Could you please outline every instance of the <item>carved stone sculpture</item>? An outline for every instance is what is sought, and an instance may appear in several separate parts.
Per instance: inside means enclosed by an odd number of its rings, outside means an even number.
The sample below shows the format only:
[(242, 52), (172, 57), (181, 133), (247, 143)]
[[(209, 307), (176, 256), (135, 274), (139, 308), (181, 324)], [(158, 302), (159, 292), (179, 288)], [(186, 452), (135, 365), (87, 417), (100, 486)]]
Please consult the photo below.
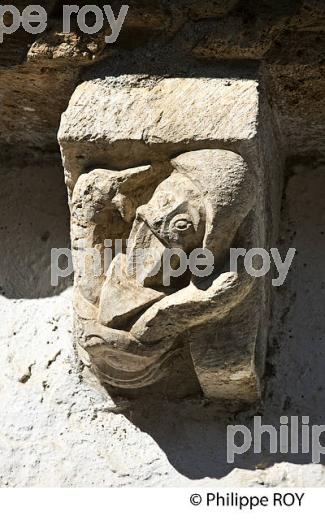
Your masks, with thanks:
[[(237, 273), (230, 269), (230, 248), (265, 247), (273, 234), (269, 232), (272, 214), (266, 207), (266, 195), (276, 200), (271, 179), (263, 162), (266, 158), (255, 155), (257, 150), (263, 154), (251, 120), (258, 115), (258, 94), (255, 88), (250, 103), (255, 113), (241, 114), (238, 151), (213, 139), (212, 108), (208, 111), (206, 125), (211, 127), (208, 141), (197, 134), (207, 131), (199, 121), (189, 145), (175, 146), (179, 123), (175, 117), (172, 124), (173, 144), (169, 149), (165, 138), (159, 150), (157, 134), (166, 132), (161, 116), (157, 121), (155, 139), (156, 149), (147, 154), (148, 164), (144, 161), (144, 144), (150, 144), (149, 131), (157, 103), (157, 94), (168, 103), (170, 80), (166, 79), (157, 88), (156, 96), (148, 89), (148, 123), (141, 131), (142, 138), (133, 138), (132, 124), (126, 129), (125, 138), (130, 140), (130, 149), (121, 146), (121, 136), (109, 137), (105, 128), (102, 139), (96, 135), (97, 154), (89, 154), (91, 143), (89, 137), (79, 145), (78, 157), (75, 152), (78, 142), (74, 137), (69, 118), (77, 104), (81, 120), (80, 104), (73, 99), (61, 125), (60, 140), (64, 159), (70, 197), (72, 240), (75, 270), (75, 335), (77, 347), (84, 361), (90, 365), (103, 383), (122, 392), (136, 393), (143, 388), (153, 388), (170, 377), (183, 355), (188, 356), (193, 369), (189, 375), (208, 398), (253, 401), (259, 397), (265, 356), (268, 312), (268, 281), (248, 274), (239, 259)], [(129, 117), (133, 118), (132, 109), (138, 114), (137, 99), (122, 86), (112, 84), (110, 95), (120, 93), (118, 102), (131, 106)], [(200, 258), (205, 254), (211, 260), (207, 272), (189, 264), (184, 270), (181, 259)], [(186, 91), (191, 93), (191, 80), (179, 79), (180, 97), (177, 112), (186, 106)], [(224, 109), (224, 126), (232, 133), (228, 99), (228, 110)], [(116, 108), (110, 112), (113, 128), (121, 114)], [(186, 385), (177, 395), (191, 393)], [(270, 152), (274, 144), (274, 136), (270, 133)], [(220, 121), (220, 107), (213, 116)], [(206, 88), (206, 80), (201, 80), (201, 87)], [(129, 154), (131, 165), (124, 159)], [(280, 162), (274, 157), (278, 171)], [(81, 171), (78, 158), (84, 163)], [(111, 256), (107, 262), (107, 250)]]

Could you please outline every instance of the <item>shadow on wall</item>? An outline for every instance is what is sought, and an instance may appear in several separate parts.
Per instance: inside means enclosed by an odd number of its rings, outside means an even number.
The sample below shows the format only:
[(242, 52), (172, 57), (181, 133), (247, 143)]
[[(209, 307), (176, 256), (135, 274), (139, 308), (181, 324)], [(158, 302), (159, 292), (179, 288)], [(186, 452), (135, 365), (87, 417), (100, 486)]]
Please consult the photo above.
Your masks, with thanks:
[[(219, 478), (226, 475), (235, 468), (262, 469), (281, 461), (297, 464), (307, 464), (312, 462), (314, 453), (303, 454), (301, 448), (301, 416), (308, 416), (310, 425), (325, 425), (325, 385), (324, 381), (325, 365), (325, 263), (325, 214), (324, 209), (325, 171), (304, 172), (297, 168), (288, 183), (284, 203), (279, 244), (281, 256), (285, 256), (289, 247), (296, 247), (297, 253), (284, 286), (274, 291), (273, 321), (267, 366), (267, 380), (264, 403), (258, 411), (242, 412), (236, 415), (225, 414), (221, 417), (215, 406), (206, 402), (191, 401), (179, 403), (145, 403), (136, 405), (128, 415), (129, 419), (141, 429), (150, 434), (166, 454), (170, 462), (178, 472), (192, 479), (211, 477)], [(292, 416), (299, 416), (299, 448), (297, 454), (283, 453), (270, 454), (268, 433), (262, 435), (262, 453), (254, 453), (252, 448), (246, 453), (235, 456), (234, 464), (227, 464), (227, 444), (226, 433), (228, 424), (245, 425), (253, 432), (253, 415), (260, 415), (262, 424), (271, 425), (279, 430), (281, 416), (288, 416), (290, 425)], [(240, 446), (244, 439), (239, 435), (235, 440)], [(324, 434), (319, 438), (325, 447)]]
[(60, 280), (58, 287), (51, 287), (51, 249), (70, 247), (69, 228), (69, 212), (62, 165), (59, 156), (55, 155), (53, 162), (39, 163), (31, 166), (3, 168), (0, 172), (1, 194), (0, 217), (0, 241), (1, 245), (0, 266), (0, 295), (13, 299), (24, 298), (28, 299), (52, 296), (60, 293), (68, 286), (72, 285), (72, 277)]

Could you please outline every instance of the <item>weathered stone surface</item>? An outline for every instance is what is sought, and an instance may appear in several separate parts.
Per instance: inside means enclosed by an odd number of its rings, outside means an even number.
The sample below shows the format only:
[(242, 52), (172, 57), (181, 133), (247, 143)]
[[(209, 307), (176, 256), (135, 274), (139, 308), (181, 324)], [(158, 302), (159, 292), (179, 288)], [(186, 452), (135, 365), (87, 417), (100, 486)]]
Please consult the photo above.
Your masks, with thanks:
[[(207, 476), (221, 480), (199, 481), (204, 485), (324, 485), (323, 466), (311, 464), (310, 455), (273, 456), (268, 453), (242, 455), (232, 473), (225, 463), (225, 430), (231, 421), (251, 427), (250, 413), (226, 417), (203, 401), (189, 400), (173, 403), (166, 401), (159, 409), (154, 402), (136, 410), (135, 403), (118, 401), (116, 406), (77, 361), (72, 350), (70, 293), (38, 301), (32, 300), (59, 292), (66, 283), (53, 290), (49, 282), (49, 248), (67, 246), (66, 201), (60, 182), (60, 164), (54, 153), (49, 155), (52, 164), (38, 164), (44, 152), (56, 150), (56, 133), (61, 113), (65, 108), (84, 65), (106, 57), (106, 75), (124, 77), (123, 86), (131, 89), (153, 71), (155, 63), (163, 64), (163, 74), (176, 77), (174, 64), (180, 65), (178, 72), (180, 78), (196, 69), (185, 64), (189, 54), (197, 53), (197, 61), (206, 56), (215, 64), (220, 58), (243, 59), (243, 69), (248, 72), (247, 58), (257, 58), (263, 62), (263, 75), (269, 98), (281, 130), (281, 146), (290, 166), (295, 156), (300, 156), (301, 164), (289, 171), (281, 237), (284, 256), (289, 246), (298, 247), (299, 254), (289, 277), (289, 286), (276, 291), (266, 377), (267, 383), (264, 405), (257, 413), (263, 415), (263, 422), (278, 427), (280, 415), (309, 415), (311, 424), (324, 424), (323, 387), (324, 360), (323, 351), (323, 284), (318, 276), (324, 247), (324, 172), (313, 173), (310, 166), (325, 157), (324, 124), (325, 119), (323, 58), (324, 0), (313, 0), (213, 2), (165, 1), (132, 2), (132, 12), (117, 44), (107, 50), (96, 36), (86, 41), (74, 34), (65, 38), (57, 37), (62, 20), (57, 20), (57, 31), (44, 35), (44, 41), (20, 31), (6, 39), (0, 47), (0, 83), (1, 105), (0, 134), (3, 193), (1, 228), (2, 243), (0, 292), (7, 297), (0, 300), (2, 317), (1, 342), (1, 464), (0, 481), (3, 486), (69, 485), (73, 486), (190, 485)], [(162, 143), (147, 144), (140, 150), (129, 142), (114, 142), (110, 155), (105, 153), (106, 142), (87, 143), (87, 134), (81, 143), (69, 143), (71, 172), (88, 173), (97, 165), (110, 172), (150, 162), (163, 156), (168, 165), (170, 158), (192, 150), (186, 141), (165, 150)], [(193, 359), (205, 357), (211, 362), (201, 364), (197, 370), (203, 388), (211, 383), (211, 367), (228, 363), (227, 380), (221, 370), (215, 369), (213, 380), (223, 386), (225, 400), (239, 394), (245, 383), (249, 389), (251, 375), (244, 370), (236, 387), (236, 368), (231, 374), (232, 346), (239, 339), (227, 325), (225, 332), (204, 326), (193, 337)], [(275, 142), (260, 126), (251, 139), (244, 137), (238, 146), (230, 137), (230, 147), (249, 158), (254, 157), (255, 140), (259, 141), (257, 157), (265, 158), (267, 193), (275, 194), (261, 214), (270, 216), (271, 205), (276, 222), (278, 213), (276, 204), (281, 190), (276, 166), (278, 150), (262, 145)], [(127, 236), (135, 207), (126, 194), (117, 192), (114, 204), (123, 218), (123, 231)], [(78, 294), (73, 302), (81, 318), (97, 320), (98, 307)], [(167, 397), (186, 383), (177, 370), (174, 388), (166, 379), (159, 383), (161, 393)], [(215, 341), (224, 346), (220, 351), (195, 349), (204, 336), (208, 346)], [(233, 318), (244, 332), (251, 315), (239, 312)], [(237, 37), (231, 37), (221, 28), (229, 26), (228, 18), (236, 21)], [(147, 47), (148, 52), (137, 55), (133, 50)], [(95, 164), (86, 164), (85, 157), (96, 157)], [(116, 340), (121, 345), (126, 338), (116, 332)], [(269, 113), (262, 110), (262, 121), (268, 121)], [(88, 79), (97, 73), (92, 69), (84, 76)], [(106, 335), (98, 323), (95, 333)], [(210, 40), (213, 45), (207, 52), (205, 43)], [(18, 0), (15, 5), (21, 7), (28, 2)], [(55, 20), (60, 12), (58, 1)], [(94, 103), (89, 110), (97, 111)]]
[(114, 328), (121, 328), (129, 323), (132, 318), (160, 299), (164, 297), (164, 294), (149, 288), (144, 287), (133, 277), (127, 275), (127, 264), (125, 255), (119, 253), (114, 259), (108, 270), (105, 281), (103, 285), (100, 300), (98, 318), (100, 323), (106, 326)]
[[(279, 95), (273, 103), (278, 113), (282, 113), (281, 128), (287, 129), (283, 133), (283, 145), (288, 157), (295, 158), (296, 156), (307, 157), (313, 162), (316, 160), (322, 163), (325, 150), (324, 140), (320, 140), (319, 136), (323, 134), (323, 124), (325, 120), (325, 106), (323, 93), (325, 88), (325, 65), (320, 65), (315, 68), (301, 64), (284, 66), (275, 64), (270, 66), (269, 82), (272, 89), (277, 89)], [(318, 108), (315, 112), (315, 103)], [(305, 103), (308, 98), (309, 102)]]
[[(214, 146), (234, 141), (241, 143), (253, 141), (256, 135), (256, 123), (258, 111), (257, 80), (253, 79), (234, 81), (230, 79), (190, 77), (180, 78), (160, 78), (158, 82), (153, 78), (137, 76), (123, 76), (119, 78), (108, 77), (105, 81), (85, 82), (77, 88), (70, 101), (68, 110), (62, 116), (59, 138), (65, 158), (65, 169), (68, 187), (72, 190), (80, 173), (86, 168), (90, 160), (91, 149), (97, 148), (97, 160), (102, 166), (108, 160), (121, 169), (143, 162), (149, 158), (153, 161), (166, 159), (192, 147), (189, 143), (197, 143), (195, 147)], [(97, 137), (89, 142), (89, 136)]]
[(186, 1), (180, 2), (182, 10), (187, 10), (191, 18), (201, 20), (199, 19), (218, 17), (226, 14), (234, 8), (238, 2), (238, 0), (215, 0), (212, 2), (208, 0), (202, 0), (201, 2), (197, 2), (192, 0), (190, 2)]
[(325, 25), (325, 6), (323, 0), (303, 0), (299, 6), (296, 14), (294, 14), (290, 20), (290, 26), (291, 26), (299, 31), (324, 31)]
[(325, 53), (324, 32), (318, 31), (295, 31), (291, 30), (286, 32), (280, 39), (275, 41), (272, 47), (270, 48), (265, 57), (268, 63), (291, 67), (297, 65), (320, 66), (324, 63)]
[(0, 71), (0, 93), (2, 101), (0, 131), (1, 155), (7, 150), (28, 149), (30, 155), (42, 149), (46, 152), (57, 151), (57, 145), (55, 141), (61, 113), (65, 109), (70, 95), (77, 80), (77, 71), (67, 68), (60, 70), (45, 67), (40, 70), (36, 64), (32, 66), (22, 66), (19, 70), (11, 69), (4, 69)]
[[(266, 247), (275, 237), (281, 182), (281, 160), (277, 152), (271, 117), (263, 123), (263, 117), (268, 109), (266, 101), (258, 92), (259, 78), (233, 80), (205, 77), (181, 78), (130, 77), (95, 79), (78, 87), (63, 118), (59, 134), (71, 204), (75, 265), (79, 265), (86, 246), (96, 249), (102, 256), (105, 240), (127, 240), (133, 244), (114, 260), (106, 278), (93, 275), (94, 260), (89, 261), (82, 272), (78, 267), (75, 280), (76, 342), (83, 359), (91, 366), (103, 382), (117, 388), (133, 391), (152, 385), (173, 373), (174, 356), (190, 351), (195, 373), (206, 397), (252, 402), (259, 397), (265, 353), (265, 339), (269, 300), (267, 282), (253, 279), (241, 269), (235, 274), (229, 271), (229, 247)], [(203, 246), (212, 257), (211, 269), (203, 278), (186, 266), (180, 276), (166, 281), (164, 253), (175, 248), (187, 256)], [(133, 264), (138, 251), (149, 251), (158, 244), (162, 263), (141, 269), (141, 280), (135, 270), (117, 273), (117, 266)], [(122, 169), (127, 165), (153, 162), (151, 167)], [(273, 200), (272, 211), (266, 210), (265, 195)], [(87, 164), (103, 168), (87, 172)], [(175, 156), (175, 152), (185, 147), (189, 151)], [(117, 170), (103, 169), (105, 161)], [(188, 395), (188, 384), (184, 384), (184, 395)], [(273, 164), (269, 163), (269, 154), (273, 155)], [(180, 263), (171, 267), (177, 270)], [(189, 380), (194, 377), (189, 370)]]
[[(255, 58), (265, 60), (270, 97), (278, 109), (278, 118), (283, 136), (284, 152), (287, 156), (307, 153), (314, 156), (317, 148), (321, 149), (320, 154), (324, 156), (323, 143), (320, 137), (324, 132), (324, 124), (320, 122), (320, 112), (324, 118), (325, 109), (321, 99), (317, 98), (312, 83), (305, 92), (305, 71), (288, 64), (287, 55), (306, 69), (308, 79), (312, 75), (324, 90), (324, 80), (320, 70), (324, 24), (324, 2), (320, 0), (288, 0), (274, 4), (272, 0), (227, 2), (212, 1), (202, 2), (136, 0), (130, 4), (130, 9), (118, 41), (114, 45), (104, 46), (102, 35), (87, 36), (73, 31), (70, 35), (62, 36), (62, 2), (46, 3), (49, 19), (48, 31), (40, 35), (32, 36), (21, 30), (7, 38), (0, 48), (1, 85), (0, 92), (4, 100), (1, 109), (0, 134), (2, 154), (8, 147), (17, 145), (32, 149), (53, 150), (60, 115), (65, 107), (82, 71), (87, 72), (89, 65), (101, 59), (107, 62), (109, 75), (121, 62), (122, 68), (118, 75), (127, 73), (146, 74), (143, 63), (164, 63), (164, 73), (170, 74), (170, 69), (176, 64), (182, 65), (194, 51), (199, 61), (204, 56), (215, 61), (226, 58), (233, 60)], [(42, 100), (39, 104), (39, 114), (28, 112), (28, 118), (19, 118), (24, 106), (29, 106), (31, 93), (36, 100), (41, 95)], [(148, 57), (137, 57), (137, 51), (147, 51)], [(301, 109), (307, 113), (307, 125), (301, 117)], [(117, 3), (112, 6), (116, 12), (121, 3)], [(27, 4), (24, 0), (17, 6), (22, 8)], [(273, 63), (283, 63), (274, 69)], [(288, 42), (288, 31), (293, 33)], [(289, 77), (290, 90), (286, 89)], [(12, 92), (16, 102), (11, 102)], [(299, 100), (296, 104), (291, 103), (293, 99)], [(76, 0), (77, 5), (85, 4)], [(299, 32), (305, 33), (300, 39)]]
[(208, 34), (204, 36), (192, 50), (193, 54), (197, 57), (204, 58), (233, 59), (235, 55), (237, 59), (261, 59), (269, 49), (276, 38), (282, 31), (281, 25), (273, 25), (269, 20), (257, 19), (253, 27), (248, 29), (246, 20), (239, 16), (228, 16), (223, 20), (216, 20), (213, 27), (208, 30)]
[[(217, 78), (201, 78), (199, 76), (195, 78), (162, 78), (158, 81), (139, 77), (125, 76), (117, 79), (111, 78), (101, 82), (87, 82), (80, 85), (71, 98), (68, 111), (63, 116), (63, 124), (59, 136), (60, 142), (86, 140), (88, 135), (92, 135), (96, 132), (97, 140), (102, 139), (110, 143), (125, 139), (143, 141), (150, 144), (167, 142), (174, 143), (197, 139), (204, 140), (248, 139), (254, 136), (258, 105), (256, 93), (258, 84), (256, 80), (231, 81)], [(196, 126), (193, 136), (193, 120)], [(205, 116), (202, 120), (202, 110)]]
[[(3, 43), (0, 44), (0, 68), (5, 67), (11, 67), (22, 64), (25, 61), (29, 46), (31, 45), (35, 38), (35, 35), (30, 34), (22, 28), (10, 35), (5, 35)], [(49, 16), (50, 16), (57, 0), (40, 0), (37, 5), (39, 5), (46, 9)], [(16, 0), (13, 4), (9, 2), (5, 2), (1, 5), (13, 5), (19, 9), (20, 13), (28, 6), (32, 4), (27, 0)], [(11, 21), (10, 15), (6, 12), (4, 20), (9, 25)]]
[[(148, 399), (140, 409), (126, 400), (114, 403), (76, 359), (72, 346), (72, 297), (69, 291), (58, 296), (36, 299), (35, 282), (32, 277), (24, 286), (23, 300), (13, 300), (11, 295), (0, 297), (1, 325), (0, 372), (1, 408), (0, 456), (1, 460), (0, 483), (1, 487), (74, 486), (94, 487), (163, 486), (244, 486), (325, 487), (325, 474), (323, 464), (312, 464), (309, 454), (271, 455), (266, 445), (261, 454), (248, 453), (238, 457), (233, 466), (226, 464), (226, 428), (231, 422), (252, 428), (251, 411), (234, 416), (222, 412), (201, 400), (184, 400), (174, 403), (166, 400), (159, 407)], [(324, 284), (319, 279), (325, 248), (325, 220), (323, 195), (325, 188), (324, 169), (314, 171), (311, 165), (298, 163), (290, 171), (282, 219), (280, 247), (286, 252), (288, 247), (297, 247), (299, 253), (288, 278), (288, 286), (276, 290), (267, 374), (267, 387), (263, 408), (257, 411), (263, 423), (279, 427), (279, 415), (309, 415), (311, 424), (324, 424), (324, 366), (323, 343), (325, 333), (323, 315)], [(37, 240), (36, 225), (65, 225), (61, 242), (69, 237), (63, 210), (66, 199), (59, 174), (43, 164), (43, 175), (7, 170), (2, 178), (7, 187), (1, 222), (2, 227), (8, 226), (16, 236), (24, 217), (26, 242), (6, 243), (6, 252), (12, 247), (16, 254), (11, 255), (12, 283), (18, 288), (22, 278), (14, 270), (18, 257), (43, 270), (44, 242)], [(26, 185), (20, 180), (32, 179), (35, 192), (39, 189), (39, 179), (43, 177), (42, 189), (46, 200), (46, 172), (59, 199), (49, 198), (57, 209), (41, 206), (21, 205), (21, 213), (14, 210), (25, 197)], [(29, 222), (33, 222), (32, 234), (28, 232)], [(39, 255), (30, 257), (32, 250), (39, 251)]]
[[(145, 29), (149, 31), (154, 31), (158, 30), (161, 31), (166, 30), (171, 23), (171, 12), (168, 4), (153, 2), (149, 3), (146, 1), (133, 2), (133, 5), (129, 4), (129, 10), (125, 20), (124, 29)], [(110, 3), (114, 13), (118, 13), (122, 3), (116, 0)]]
[(105, 39), (106, 32), (103, 30), (94, 37), (85, 33), (81, 33), (74, 27), (75, 31), (68, 33), (62, 33), (62, 20), (58, 20), (51, 24), (51, 27), (37, 38), (28, 51), (27, 56), (27, 61), (47, 65), (53, 60), (66, 64), (73, 61), (74, 66), (87, 64), (99, 59), (106, 46)]

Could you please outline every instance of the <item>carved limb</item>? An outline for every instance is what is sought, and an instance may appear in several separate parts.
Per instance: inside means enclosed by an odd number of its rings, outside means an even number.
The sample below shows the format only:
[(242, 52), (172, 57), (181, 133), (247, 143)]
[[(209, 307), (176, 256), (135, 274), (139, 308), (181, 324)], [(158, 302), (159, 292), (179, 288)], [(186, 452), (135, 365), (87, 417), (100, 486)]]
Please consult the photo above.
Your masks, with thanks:
[(144, 344), (151, 344), (153, 348), (165, 348), (179, 335), (191, 328), (209, 321), (223, 318), (236, 306), (242, 301), (251, 290), (255, 280), (246, 273), (239, 274), (227, 272), (220, 275), (207, 290), (200, 290), (192, 284), (154, 304), (141, 316), (131, 329), (133, 336)]
[(152, 306), (136, 323), (130, 332), (107, 328), (95, 321), (86, 321), (83, 326), (83, 347), (87, 350), (96, 372), (102, 381), (120, 388), (139, 388), (156, 382), (168, 373), (171, 359), (179, 349), (176, 342), (177, 337), (192, 327), (213, 319), (220, 319), (229, 313), (250, 291), (254, 280), (247, 275), (245, 279), (234, 273), (223, 273), (213, 283), (210, 288), (205, 291), (198, 289), (193, 284), (173, 295), (174, 298), (167, 297)]
[(172, 347), (177, 337), (192, 327), (199, 325), (212, 319), (221, 319), (244, 299), (253, 286), (255, 280), (246, 273), (237, 274), (228, 272), (220, 275), (207, 290), (200, 290), (192, 284), (152, 305), (137, 321), (129, 332), (109, 328), (94, 321), (87, 322), (85, 326), (85, 335), (87, 342), (87, 347), (91, 346), (90, 339), (97, 338), (96, 343), (100, 340), (105, 343), (110, 351), (119, 352), (133, 356), (143, 363), (143, 358), (155, 359)]
[[(151, 344), (152, 348), (159, 348), (164, 349), (171, 345), (176, 337), (192, 328), (210, 321), (222, 319), (234, 308), (240, 304), (253, 289), (257, 279), (248, 274), (243, 264), (243, 259), (239, 259), (237, 273), (225, 271), (218, 276), (207, 289), (203, 290), (199, 288), (192, 283), (188, 286), (154, 304), (139, 318), (130, 331), (137, 340), (144, 344)], [(255, 244), (257, 233), (255, 215), (251, 212), (242, 223), (238, 231), (233, 247), (238, 244), (244, 245), (247, 250)]]

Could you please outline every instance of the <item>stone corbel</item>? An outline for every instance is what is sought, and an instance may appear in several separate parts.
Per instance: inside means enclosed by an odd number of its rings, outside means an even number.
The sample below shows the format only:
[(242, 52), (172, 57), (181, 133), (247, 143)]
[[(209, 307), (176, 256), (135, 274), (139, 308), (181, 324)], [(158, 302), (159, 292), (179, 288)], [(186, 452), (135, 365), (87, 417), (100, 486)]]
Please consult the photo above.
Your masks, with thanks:
[[(82, 84), (77, 88), (62, 119), (59, 135), (71, 208), (71, 230), (75, 269), (75, 342), (83, 360), (90, 365), (103, 383), (117, 392), (140, 397), (145, 389), (166, 389), (170, 379), (168, 394), (185, 397), (201, 390), (207, 398), (242, 402), (255, 402), (261, 395), (269, 323), (270, 297), (270, 277), (253, 278), (239, 262), (238, 272), (230, 271), (230, 248), (271, 248), (276, 238), (281, 191), (282, 165), (273, 118), (260, 78), (218, 78), (216, 70), (202, 75), (172, 78), (132, 76), (97, 78)], [(187, 270), (167, 287), (163, 284), (163, 272), (155, 266), (169, 248), (178, 248), (189, 256), (196, 248), (205, 248), (211, 253), (214, 267), (208, 276), (200, 277)], [(112, 244), (112, 262), (98, 276), (94, 276), (95, 260), (104, 263), (106, 243)], [(146, 256), (136, 273), (134, 261), (138, 249), (156, 252), (155, 258)], [(82, 269), (80, 260), (87, 248), (95, 250), (97, 260), (89, 257)]]

